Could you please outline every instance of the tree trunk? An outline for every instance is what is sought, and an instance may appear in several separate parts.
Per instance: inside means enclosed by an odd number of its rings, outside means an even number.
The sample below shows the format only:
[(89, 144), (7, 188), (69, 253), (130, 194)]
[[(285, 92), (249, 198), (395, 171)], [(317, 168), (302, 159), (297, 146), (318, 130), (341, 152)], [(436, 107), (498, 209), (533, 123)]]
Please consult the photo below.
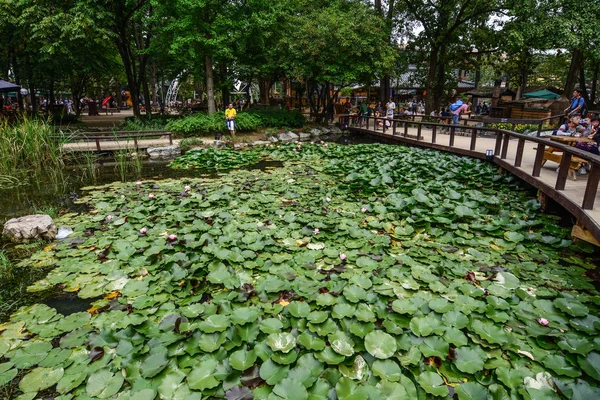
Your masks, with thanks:
[(208, 53), (205, 57), (206, 86), (208, 102), (208, 113), (212, 114), (216, 113), (215, 99), (214, 92), (213, 69), (213, 65), (212, 58)]
[(439, 105), (439, 99), (435, 100), (435, 90), (434, 90), (436, 82), (437, 66), (438, 63), (439, 49), (435, 48), (432, 48), (429, 59), (429, 65), (426, 84), (426, 90), (425, 101), (426, 113), (429, 113), (433, 110), (437, 110)]
[(597, 82), (599, 78), (600, 72), (600, 63), (596, 63), (594, 66), (592, 77), (592, 82), (590, 98), (591, 99), (590, 106), (593, 104), (596, 104)]
[(152, 104), (157, 104), (157, 93), (156, 89), (157, 83), (157, 76), (156, 65), (153, 61), (149, 66), (150, 78), (150, 87)]
[[(225, 85), (226, 84), (222, 84), (222, 104), (227, 106), (230, 102), (230, 89), (229, 84)], [(219, 67), (220, 75), (220, 79), (222, 83), (228, 82), (227, 77), (227, 65), (224, 63), (220, 63)]]
[(580, 88), (582, 91), (582, 97), (583, 97), (586, 104), (590, 104), (590, 100), (587, 91), (585, 76), (585, 69), (583, 61), (580, 65), (579, 74), (580, 78)]
[(570, 98), (572, 93), (576, 86), (578, 79), (579, 71), (579, 67), (583, 61), (583, 53), (578, 49), (574, 49), (572, 53), (572, 57), (570, 66), (565, 85), (564, 90), (562, 97), (568, 99)]
[(143, 91), (144, 93), (144, 101), (146, 112), (146, 117), (151, 119), (152, 115), (152, 111), (150, 92), (148, 82), (148, 80), (145, 73), (141, 78)]
[(389, 75), (385, 75), (380, 81), (379, 98), (379, 100), (385, 103), (390, 99), (391, 95), (390, 90), (391, 92), (391, 79)]

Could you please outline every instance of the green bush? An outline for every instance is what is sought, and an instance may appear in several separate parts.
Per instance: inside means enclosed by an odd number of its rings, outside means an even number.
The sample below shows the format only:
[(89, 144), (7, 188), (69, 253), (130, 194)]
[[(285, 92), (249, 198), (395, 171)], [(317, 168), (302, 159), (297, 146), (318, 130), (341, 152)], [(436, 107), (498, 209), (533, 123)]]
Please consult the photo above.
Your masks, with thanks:
[[(281, 110), (277, 108), (267, 108), (263, 109), (255, 109), (245, 112), (238, 113), (236, 119), (236, 132), (245, 132), (254, 131), (260, 128), (283, 128), (302, 127), (305, 121), (304, 115), (296, 111)], [(185, 137), (196, 135), (209, 135), (221, 132), (227, 132), (224, 113), (223, 111), (210, 115), (203, 113), (199, 113), (186, 117), (170, 121), (165, 128)]]
[(183, 118), (182, 116), (176, 115), (152, 115), (152, 117), (143, 116), (138, 118), (136, 117), (126, 117), (123, 125), (119, 127), (120, 130), (131, 131), (154, 130), (163, 130), (169, 122)]

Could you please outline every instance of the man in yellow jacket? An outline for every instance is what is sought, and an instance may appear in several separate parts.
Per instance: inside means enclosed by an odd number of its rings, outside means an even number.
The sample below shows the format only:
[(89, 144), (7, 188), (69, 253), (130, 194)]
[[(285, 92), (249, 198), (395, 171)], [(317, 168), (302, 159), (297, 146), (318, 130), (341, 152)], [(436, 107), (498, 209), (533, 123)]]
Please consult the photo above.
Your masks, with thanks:
[(227, 127), (230, 132), (231, 136), (235, 136), (235, 125), (236, 111), (234, 107), (233, 109), (233, 104), (230, 103), (225, 111), (226, 123)]

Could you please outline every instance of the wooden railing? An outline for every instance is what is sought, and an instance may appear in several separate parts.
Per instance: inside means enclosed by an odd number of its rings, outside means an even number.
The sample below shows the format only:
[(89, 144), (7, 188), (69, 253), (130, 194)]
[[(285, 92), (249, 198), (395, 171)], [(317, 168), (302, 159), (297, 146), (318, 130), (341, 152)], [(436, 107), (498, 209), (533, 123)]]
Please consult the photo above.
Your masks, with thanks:
[(168, 136), (169, 140), (169, 144), (173, 144), (172, 132), (160, 130), (147, 130), (145, 131), (117, 131), (95, 132), (76, 132), (65, 134), (57, 138), (66, 143), (82, 142), (89, 142), (94, 141), (96, 145), (96, 150), (101, 152), (101, 142), (129, 140), (133, 139), (135, 148), (138, 149), (138, 140), (141, 140), (149, 138)]
[[(553, 190), (560, 196), (560, 192), (565, 190), (570, 164), (573, 157), (578, 157), (591, 166), (586, 185), (583, 199), (579, 206), (580, 210), (589, 210), (593, 209), (598, 190), (598, 186), (600, 179), (600, 156), (579, 149), (575, 147), (552, 141), (546, 138), (525, 135), (502, 129), (471, 126), (461, 126), (402, 119), (390, 119), (378, 117), (358, 117), (354, 119), (350, 116), (349, 126), (351, 130), (371, 131), (376, 133), (380, 132), (384, 135), (411, 140), (413, 144), (444, 149), (481, 158), (487, 158), (504, 167), (519, 176), (523, 177), (522, 165), (525, 144), (531, 142), (537, 145), (532, 171), (526, 174), (533, 178), (539, 178), (544, 158), (544, 152), (549, 146), (562, 151), (563, 153)], [(493, 155), (487, 157), (485, 153), (475, 151), (478, 137), (483, 131), (495, 137)], [(469, 147), (467, 151), (455, 147), (455, 138), (457, 130), (466, 131), (470, 137)], [(448, 145), (442, 145), (438, 143), (438, 131), (441, 129), (449, 130)], [(518, 140), (512, 164), (507, 162), (510, 140)], [(425, 126), (431, 133), (431, 142), (425, 142), (422, 132)], [(408, 135), (409, 125), (415, 125), (417, 130), (416, 134)], [(348, 116), (342, 116), (339, 121), (343, 127), (346, 123)], [(525, 179), (529, 184), (534, 182), (530, 179)], [(362, 126), (356, 126), (357, 121)]]

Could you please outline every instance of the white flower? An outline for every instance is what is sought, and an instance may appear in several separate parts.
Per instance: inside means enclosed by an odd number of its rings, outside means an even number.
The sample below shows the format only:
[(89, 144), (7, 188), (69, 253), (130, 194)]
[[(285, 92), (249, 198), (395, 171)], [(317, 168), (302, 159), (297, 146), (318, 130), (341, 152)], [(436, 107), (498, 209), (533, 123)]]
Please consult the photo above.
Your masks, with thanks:
[(187, 185), (184, 187), (184, 191), (187, 192), (191, 190), (191, 186)]
[(325, 200), (328, 202), (331, 202), (331, 198), (327, 197), (326, 198)]
[(141, 181), (137, 181), (136, 184), (137, 186), (141, 186), (142, 184), (142, 182)]
[(368, 210), (364, 207), (360, 209), (362, 210), (361, 211), (364, 213), (368, 212), (366, 211)]

